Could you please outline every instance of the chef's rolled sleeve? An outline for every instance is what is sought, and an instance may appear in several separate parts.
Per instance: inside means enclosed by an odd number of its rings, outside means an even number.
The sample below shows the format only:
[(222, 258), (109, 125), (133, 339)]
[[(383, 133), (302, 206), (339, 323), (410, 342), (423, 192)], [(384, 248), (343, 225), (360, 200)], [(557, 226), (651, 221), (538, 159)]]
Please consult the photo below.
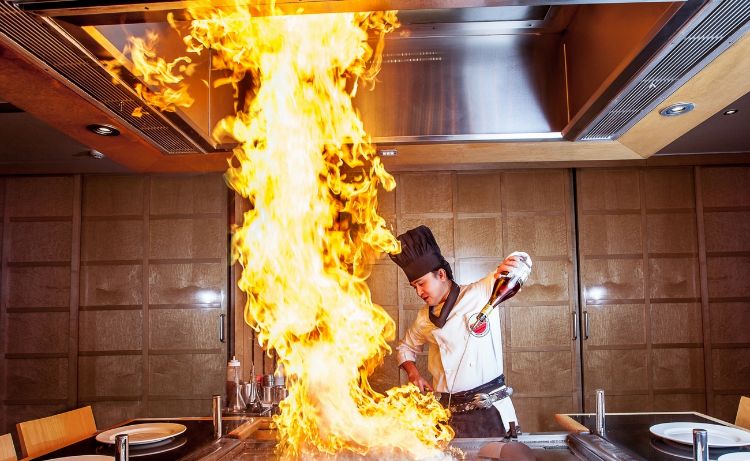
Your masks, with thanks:
[(397, 357), (399, 365), (407, 361), (411, 361), (416, 362), (417, 355), (422, 350), (422, 346), (426, 343), (424, 337), (419, 330), (418, 326), (415, 321), (415, 324), (408, 328), (404, 337), (396, 348), (397, 352)]

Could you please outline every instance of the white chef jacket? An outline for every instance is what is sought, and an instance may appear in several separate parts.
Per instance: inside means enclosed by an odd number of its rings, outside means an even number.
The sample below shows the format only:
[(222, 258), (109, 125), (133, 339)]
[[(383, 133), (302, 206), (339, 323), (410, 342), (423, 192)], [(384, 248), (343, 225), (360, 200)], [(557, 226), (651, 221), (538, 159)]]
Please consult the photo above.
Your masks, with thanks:
[[(447, 393), (454, 393), (468, 390), (486, 383), (503, 373), (503, 362), (500, 309), (496, 308), (488, 315), (489, 332), (482, 337), (472, 336), (469, 331), (470, 317), (480, 311), (490, 297), (495, 278), (491, 275), (471, 284), (460, 286), (460, 291), (456, 301), (442, 328), (438, 328), (430, 321), (428, 313), (429, 306), (425, 305), (419, 312), (413, 324), (409, 327), (400, 343), (396, 348), (399, 365), (406, 361), (415, 361), (424, 344), (428, 344), (428, 370), (433, 378), (433, 387), (436, 392)], [(507, 431), (509, 429), (509, 421), (518, 421), (510, 398), (493, 403), (500, 413)]]

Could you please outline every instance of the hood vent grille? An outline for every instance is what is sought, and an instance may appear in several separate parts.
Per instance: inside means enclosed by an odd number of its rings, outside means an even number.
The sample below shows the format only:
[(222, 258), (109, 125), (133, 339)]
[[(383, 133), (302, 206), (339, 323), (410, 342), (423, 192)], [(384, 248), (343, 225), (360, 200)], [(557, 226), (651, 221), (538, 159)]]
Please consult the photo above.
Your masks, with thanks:
[(45, 24), (38, 22), (34, 16), (4, 2), (0, 1), (0, 32), (27, 52), (53, 69), (65, 80), (70, 83), (91, 102), (99, 106), (103, 106), (113, 115), (137, 128), (144, 137), (159, 149), (170, 154), (179, 154), (201, 152), (206, 150), (187, 141), (190, 139), (158, 114), (148, 113), (139, 118), (131, 115), (135, 108), (144, 105), (137, 97), (121, 85), (113, 85), (111, 77), (96, 61), (83, 50), (75, 48), (67, 41), (62, 39)]
[(669, 48), (662, 51), (662, 58), (658, 57), (622, 92), (581, 136), (579, 140), (605, 140), (616, 139), (701, 69), (742, 35), (750, 25), (750, 0), (727, 0), (715, 3), (709, 11), (701, 11), (684, 30), (682, 35)]

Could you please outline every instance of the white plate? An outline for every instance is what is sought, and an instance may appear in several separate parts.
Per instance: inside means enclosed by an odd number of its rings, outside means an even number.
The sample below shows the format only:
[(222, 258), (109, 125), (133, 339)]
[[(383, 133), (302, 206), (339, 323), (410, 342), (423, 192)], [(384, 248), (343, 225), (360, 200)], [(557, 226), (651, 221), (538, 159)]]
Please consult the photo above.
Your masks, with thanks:
[(718, 461), (750, 461), (750, 452), (737, 452), (735, 453), (731, 453), (723, 455), (718, 458)]
[(731, 427), (716, 424), (712, 424), (687, 422), (676, 422), (653, 425), (650, 429), (650, 433), (662, 438), (680, 443), (691, 445), (693, 444), (693, 429), (706, 429), (708, 437), (708, 445), (714, 447), (736, 447), (750, 445), (750, 432)]
[(81, 455), (77, 456), (71, 456), (69, 457), (55, 458), (48, 461), (114, 461), (115, 459), (114, 457), (101, 455)]
[(185, 425), (170, 423), (144, 423), (124, 426), (106, 431), (101, 433), (96, 436), (96, 440), (103, 443), (114, 444), (116, 435), (127, 434), (129, 444), (134, 445), (158, 442), (180, 434), (186, 431)]

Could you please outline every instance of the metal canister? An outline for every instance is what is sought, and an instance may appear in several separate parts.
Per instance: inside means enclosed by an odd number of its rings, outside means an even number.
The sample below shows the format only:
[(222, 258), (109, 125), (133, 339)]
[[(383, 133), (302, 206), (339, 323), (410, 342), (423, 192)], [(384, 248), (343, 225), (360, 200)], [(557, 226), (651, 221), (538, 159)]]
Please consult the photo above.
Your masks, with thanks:
[(595, 430), (597, 435), (604, 435), (606, 429), (605, 420), (605, 398), (603, 389), (596, 389), (596, 414), (595, 423), (596, 425)]

